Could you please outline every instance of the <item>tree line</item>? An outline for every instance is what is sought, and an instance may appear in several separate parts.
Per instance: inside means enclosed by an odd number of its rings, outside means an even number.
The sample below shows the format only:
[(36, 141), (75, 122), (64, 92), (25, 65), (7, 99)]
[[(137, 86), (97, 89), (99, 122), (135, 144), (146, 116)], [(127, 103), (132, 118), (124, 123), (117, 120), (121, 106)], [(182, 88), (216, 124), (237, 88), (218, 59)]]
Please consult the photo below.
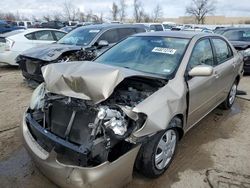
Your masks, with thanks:
[[(126, 4), (126, 0), (119, 0), (117, 3), (113, 2), (108, 16), (104, 17), (103, 13), (95, 13), (91, 10), (84, 12), (82, 11), (69, 0), (66, 0), (61, 7), (61, 11), (46, 14), (41, 17), (43, 18), (38, 18), (34, 15), (29, 18), (21, 15), (17, 12), (18, 13), (10, 13), (12, 12), (4, 13), (0, 13), (0, 20), (5, 20), (14, 21), (23, 20), (42, 21), (40, 20), (49, 21), (53, 20), (58, 21), (69, 21), (92, 22), (103, 22), (108, 20), (112, 21), (116, 21), (125, 22), (128, 20), (128, 11), (127, 13), (128, 5)], [(139, 23), (142, 22), (160, 22), (163, 18), (164, 13), (161, 5), (157, 4), (152, 10), (152, 12), (147, 12), (144, 7), (142, 0), (133, 0), (133, 14), (132, 19), (130, 16), (130, 21)], [(191, 0), (191, 2), (185, 9), (186, 14), (192, 16), (196, 21), (196, 23), (201, 24), (205, 24), (205, 18), (208, 14), (212, 14), (215, 10), (215, 6), (216, 2), (213, 0)]]

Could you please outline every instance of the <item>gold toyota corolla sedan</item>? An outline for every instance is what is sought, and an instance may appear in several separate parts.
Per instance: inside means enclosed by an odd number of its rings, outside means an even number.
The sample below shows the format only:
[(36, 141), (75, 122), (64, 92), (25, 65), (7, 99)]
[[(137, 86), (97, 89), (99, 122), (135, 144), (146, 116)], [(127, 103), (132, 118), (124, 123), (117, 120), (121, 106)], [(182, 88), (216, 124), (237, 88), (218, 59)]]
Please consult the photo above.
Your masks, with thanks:
[(243, 65), (242, 58), (227, 40), (220, 35), (188, 32), (153, 32), (134, 35), (122, 41), (91, 62), (69, 62), (48, 65), (43, 68), (44, 83), (39, 86), (33, 93), (29, 107), (24, 115), (22, 131), (26, 147), (40, 170), (50, 179), (61, 187), (119, 187), (129, 182), (134, 168), (147, 177), (154, 178), (163, 174), (170, 165), (175, 153), (177, 144), (184, 134), (210, 112), (219, 105), (225, 109), (230, 109), (235, 101), (237, 87), (243, 72)]

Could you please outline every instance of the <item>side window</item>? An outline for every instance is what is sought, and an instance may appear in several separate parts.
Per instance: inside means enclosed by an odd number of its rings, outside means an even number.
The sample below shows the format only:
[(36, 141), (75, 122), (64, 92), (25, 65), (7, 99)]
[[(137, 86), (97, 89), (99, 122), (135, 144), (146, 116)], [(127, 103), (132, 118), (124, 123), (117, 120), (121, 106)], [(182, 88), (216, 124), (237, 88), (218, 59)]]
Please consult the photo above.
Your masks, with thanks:
[(17, 25), (21, 26), (25, 26), (24, 23), (25, 22), (19, 22), (19, 24)]
[(150, 25), (150, 30), (152, 30), (156, 31), (155, 25)]
[(36, 32), (34, 33), (35, 37), (35, 40), (41, 40), (50, 41), (54, 41), (54, 39), (52, 33), (49, 31), (44, 30), (46, 31), (42, 31)]
[(29, 40), (34, 40), (33, 35), (33, 33), (29, 33), (31, 34), (26, 34), (25, 37)]
[(133, 28), (122, 28), (118, 29), (119, 38), (118, 39), (119, 41), (129, 36), (134, 34), (135, 33), (135, 29)]
[(188, 71), (195, 67), (195, 66), (202, 65), (208, 65), (213, 66), (214, 64), (213, 54), (211, 45), (209, 39), (205, 39), (200, 41), (195, 45), (195, 46), (193, 50), (192, 54), (189, 61), (188, 67)]
[(137, 34), (138, 33), (146, 32), (147, 31), (143, 28), (135, 28)]
[(98, 41), (103, 40), (109, 41), (107, 42), (110, 44), (118, 42), (119, 38), (118, 37), (118, 33), (117, 29), (110, 29), (112, 30), (105, 31), (100, 37)]
[(163, 29), (162, 25), (155, 25), (155, 31), (163, 31)]
[(64, 35), (65, 37), (65, 33), (56, 31), (54, 31), (54, 32), (56, 39), (57, 40), (61, 39)]
[(227, 42), (221, 39), (212, 39), (215, 49), (215, 53), (217, 62), (219, 64), (226, 62), (225, 61), (233, 56), (231, 48), (228, 46)]

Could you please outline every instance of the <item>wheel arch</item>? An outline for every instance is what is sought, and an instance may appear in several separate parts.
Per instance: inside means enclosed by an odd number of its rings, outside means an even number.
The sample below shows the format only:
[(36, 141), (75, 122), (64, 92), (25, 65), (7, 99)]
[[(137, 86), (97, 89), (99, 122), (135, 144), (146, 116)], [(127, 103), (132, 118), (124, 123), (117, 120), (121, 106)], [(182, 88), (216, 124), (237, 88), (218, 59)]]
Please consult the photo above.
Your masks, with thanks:
[(183, 124), (184, 126), (184, 115), (182, 114), (179, 114), (175, 115), (172, 119), (172, 120), (176, 119), (176, 118), (180, 120), (180, 122), (175, 122), (175, 126), (174, 123), (172, 126), (171, 124), (169, 128), (173, 128), (176, 129), (177, 133), (178, 131), (179, 136), (179, 140), (181, 140), (184, 135)]

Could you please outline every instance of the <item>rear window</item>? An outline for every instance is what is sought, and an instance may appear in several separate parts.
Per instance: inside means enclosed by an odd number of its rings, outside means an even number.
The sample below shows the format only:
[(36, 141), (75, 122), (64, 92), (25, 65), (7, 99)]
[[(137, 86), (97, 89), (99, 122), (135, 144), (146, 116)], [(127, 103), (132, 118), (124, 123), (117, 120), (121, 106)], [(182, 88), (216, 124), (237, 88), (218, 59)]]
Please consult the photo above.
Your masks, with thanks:
[(33, 33), (29, 33), (31, 34), (26, 34), (25, 37), (29, 40), (34, 40)]

